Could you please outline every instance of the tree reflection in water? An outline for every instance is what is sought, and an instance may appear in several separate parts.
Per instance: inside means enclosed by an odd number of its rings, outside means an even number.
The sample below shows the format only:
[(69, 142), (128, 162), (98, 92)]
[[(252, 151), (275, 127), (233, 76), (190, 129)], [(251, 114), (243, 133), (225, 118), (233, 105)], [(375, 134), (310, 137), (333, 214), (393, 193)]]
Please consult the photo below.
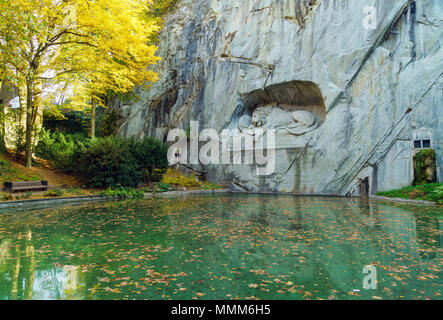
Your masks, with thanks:
[(67, 265), (62, 267), (55, 263), (55, 268), (47, 269), (36, 271), (36, 254), (32, 239), (32, 231), (28, 230), (27, 232), (15, 235), (12, 239), (3, 239), (0, 245), (0, 272), (4, 278), (9, 279), (7, 282), (8, 289), (4, 290), (5, 283), (2, 280), (2, 293), (6, 291), (10, 292), (8, 296), (0, 298), (13, 300), (22, 299), (28, 300), (35, 299), (80, 299), (84, 298), (84, 294), (78, 290), (85, 286), (81, 281), (81, 271), (80, 267)]
[[(264, 195), (216, 195), (210, 196), (118, 202), (0, 214), (0, 299), (190, 299), (194, 298), (215, 299), (237, 298), (284, 299), (370, 299), (374, 296), (385, 298), (439, 298), (442, 294), (442, 221), (441, 208), (405, 206), (399, 206), (366, 199), (345, 199)], [(378, 291), (362, 290), (363, 267), (369, 264), (376, 265), (380, 277)], [(354, 289), (361, 289), (356, 295)]]

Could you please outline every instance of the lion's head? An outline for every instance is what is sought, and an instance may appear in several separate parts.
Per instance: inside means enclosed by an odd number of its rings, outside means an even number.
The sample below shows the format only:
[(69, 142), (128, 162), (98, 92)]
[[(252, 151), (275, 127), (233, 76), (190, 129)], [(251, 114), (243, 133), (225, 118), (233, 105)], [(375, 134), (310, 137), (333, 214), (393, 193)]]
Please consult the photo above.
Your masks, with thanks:
[(261, 127), (265, 126), (268, 115), (269, 116), (272, 107), (259, 107), (253, 112), (252, 119), (252, 125), (255, 127)]

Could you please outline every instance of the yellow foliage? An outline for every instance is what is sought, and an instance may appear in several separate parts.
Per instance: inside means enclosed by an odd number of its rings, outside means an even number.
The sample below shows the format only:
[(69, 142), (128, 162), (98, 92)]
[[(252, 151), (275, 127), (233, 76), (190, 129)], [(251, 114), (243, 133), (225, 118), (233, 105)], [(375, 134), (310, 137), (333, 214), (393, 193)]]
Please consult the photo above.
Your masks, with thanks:
[(161, 183), (172, 185), (177, 187), (194, 188), (198, 188), (208, 190), (220, 189), (221, 187), (219, 185), (206, 182), (198, 181), (196, 177), (192, 175), (187, 176), (180, 173), (169, 168), (165, 174), (164, 174)]
[(200, 187), (203, 185), (202, 182), (198, 181), (196, 177), (193, 175), (188, 176), (182, 175), (182, 174), (171, 169), (168, 169), (166, 173), (164, 174), (161, 182), (163, 183), (181, 187)]
[(47, 0), (0, 0), (0, 72), (1, 80), (6, 80), (13, 85), (20, 88), (26, 87), (26, 113), (32, 116), (26, 120), (26, 163), (30, 168), (31, 144), (34, 124), (41, 100), (42, 89), (51, 88), (68, 83), (75, 86), (75, 103), (85, 105), (93, 98), (100, 104), (101, 98), (110, 92), (121, 93), (131, 91), (136, 86), (156, 81), (159, 76), (149, 68), (161, 58), (154, 56), (158, 48), (150, 44), (150, 40), (159, 30), (157, 19), (149, 14), (151, 1), (129, 0), (65, 0), (61, 1)]
[(76, 96), (79, 100), (89, 100), (93, 94), (97, 98), (111, 91), (118, 93), (128, 92), (136, 86), (158, 80), (157, 74), (148, 67), (161, 59), (155, 56), (158, 47), (149, 44), (149, 40), (160, 28), (155, 18), (148, 15), (150, 1), (145, 2), (137, 0), (68, 0), (64, 1), (42, 0), (0, 0), (0, 64), (1, 72), (7, 72), (7, 78), (15, 85), (32, 85), (37, 81), (44, 81), (45, 86), (68, 82), (76, 86)]

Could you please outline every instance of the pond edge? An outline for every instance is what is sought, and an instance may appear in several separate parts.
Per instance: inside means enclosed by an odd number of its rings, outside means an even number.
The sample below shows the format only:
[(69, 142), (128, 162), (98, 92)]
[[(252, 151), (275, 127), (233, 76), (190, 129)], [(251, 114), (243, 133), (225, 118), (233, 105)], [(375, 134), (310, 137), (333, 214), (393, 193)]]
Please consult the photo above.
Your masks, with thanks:
[[(110, 201), (121, 200), (123, 198), (106, 196), (78, 196), (74, 197), (66, 197), (42, 199), (23, 200), (4, 202), (0, 202), (0, 209), (16, 208), (20, 208), (58, 204), (66, 204), (82, 202), (105, 201), (112, 200)], [(260, 192), (256, 193), (248, 192), (236, 192), (229, 189), (222, 189), (218, 190), (201, 190), (179, 191), (173, 191), (161, 193), (145, 193), (143, 199), (147, 200), (155, 198), (163, 198), (184, 196), (191, 195), (216, 194), (241, 193), (245, 194), (287, 195), (292, 195), (303, 196), (299, 194), (275, 193), (270, 193)], [(437, 206), (437, 204), (433, 202), (421, 200), (414, 200), (398, 198), (392, 198), (380, 196), (369, 196), (370, 199), (387, 201), (392, 202), (417, 204), (431, 206)]]
[[(113, 200), (111, 201), (119, 200), (123, 200), (123, 198), (115, 197), (105, 196), (78, 196), (74, 197), (69, 197), (53, 198), (41, 199), (23, 200), (4, 202), (0, 203), (0, 209), (17, 208), (40, 206), (50, 205), (57, 204), (66, 204), (82, 202), (102, 201)], [(155, 193), (145, 193), (143, 199), (148, 199), (170, 197), (191, 195), (228, 193), (232, 192), (228, 189), (222, 189), (220, 190), (202, 190), (180, 191), (175, 191), (153, 194)], [(124, 198), (125, 199), (131, 199), (129, 198)]]
[(381, 196), (377, 196), (373, 195), (375, 196), (369, 196), (369, 198), (376, 200), (380, 200), (392, 202), (405, 203), (416, 204), (430, 206), (436, 206), (438, 205), (434, 202), (423, 200), (415, 200), (399, 198), (393, 198)]

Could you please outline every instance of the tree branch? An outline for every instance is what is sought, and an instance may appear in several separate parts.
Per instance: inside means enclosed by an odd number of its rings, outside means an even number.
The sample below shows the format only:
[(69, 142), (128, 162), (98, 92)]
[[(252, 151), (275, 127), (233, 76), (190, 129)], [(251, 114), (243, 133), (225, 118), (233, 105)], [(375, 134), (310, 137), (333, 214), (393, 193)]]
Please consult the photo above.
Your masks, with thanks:
[(79, 70), (73, 69), (69, 69), (71, 70), (66, 70), (57, 74), (53, 77), (37, 77), (37, 79), (46, 80), (51, 80), (55, 79), (64, 74), (73, 73), (77, 72)]
[(89, 43), (88, 42), (78, 41), (63, 41), (65, 42), (52, 43), (47, 45), (47, 47), (58, 45), (73, 44), (80, 44), (95, 47), (99, 47), (95, 44)]

